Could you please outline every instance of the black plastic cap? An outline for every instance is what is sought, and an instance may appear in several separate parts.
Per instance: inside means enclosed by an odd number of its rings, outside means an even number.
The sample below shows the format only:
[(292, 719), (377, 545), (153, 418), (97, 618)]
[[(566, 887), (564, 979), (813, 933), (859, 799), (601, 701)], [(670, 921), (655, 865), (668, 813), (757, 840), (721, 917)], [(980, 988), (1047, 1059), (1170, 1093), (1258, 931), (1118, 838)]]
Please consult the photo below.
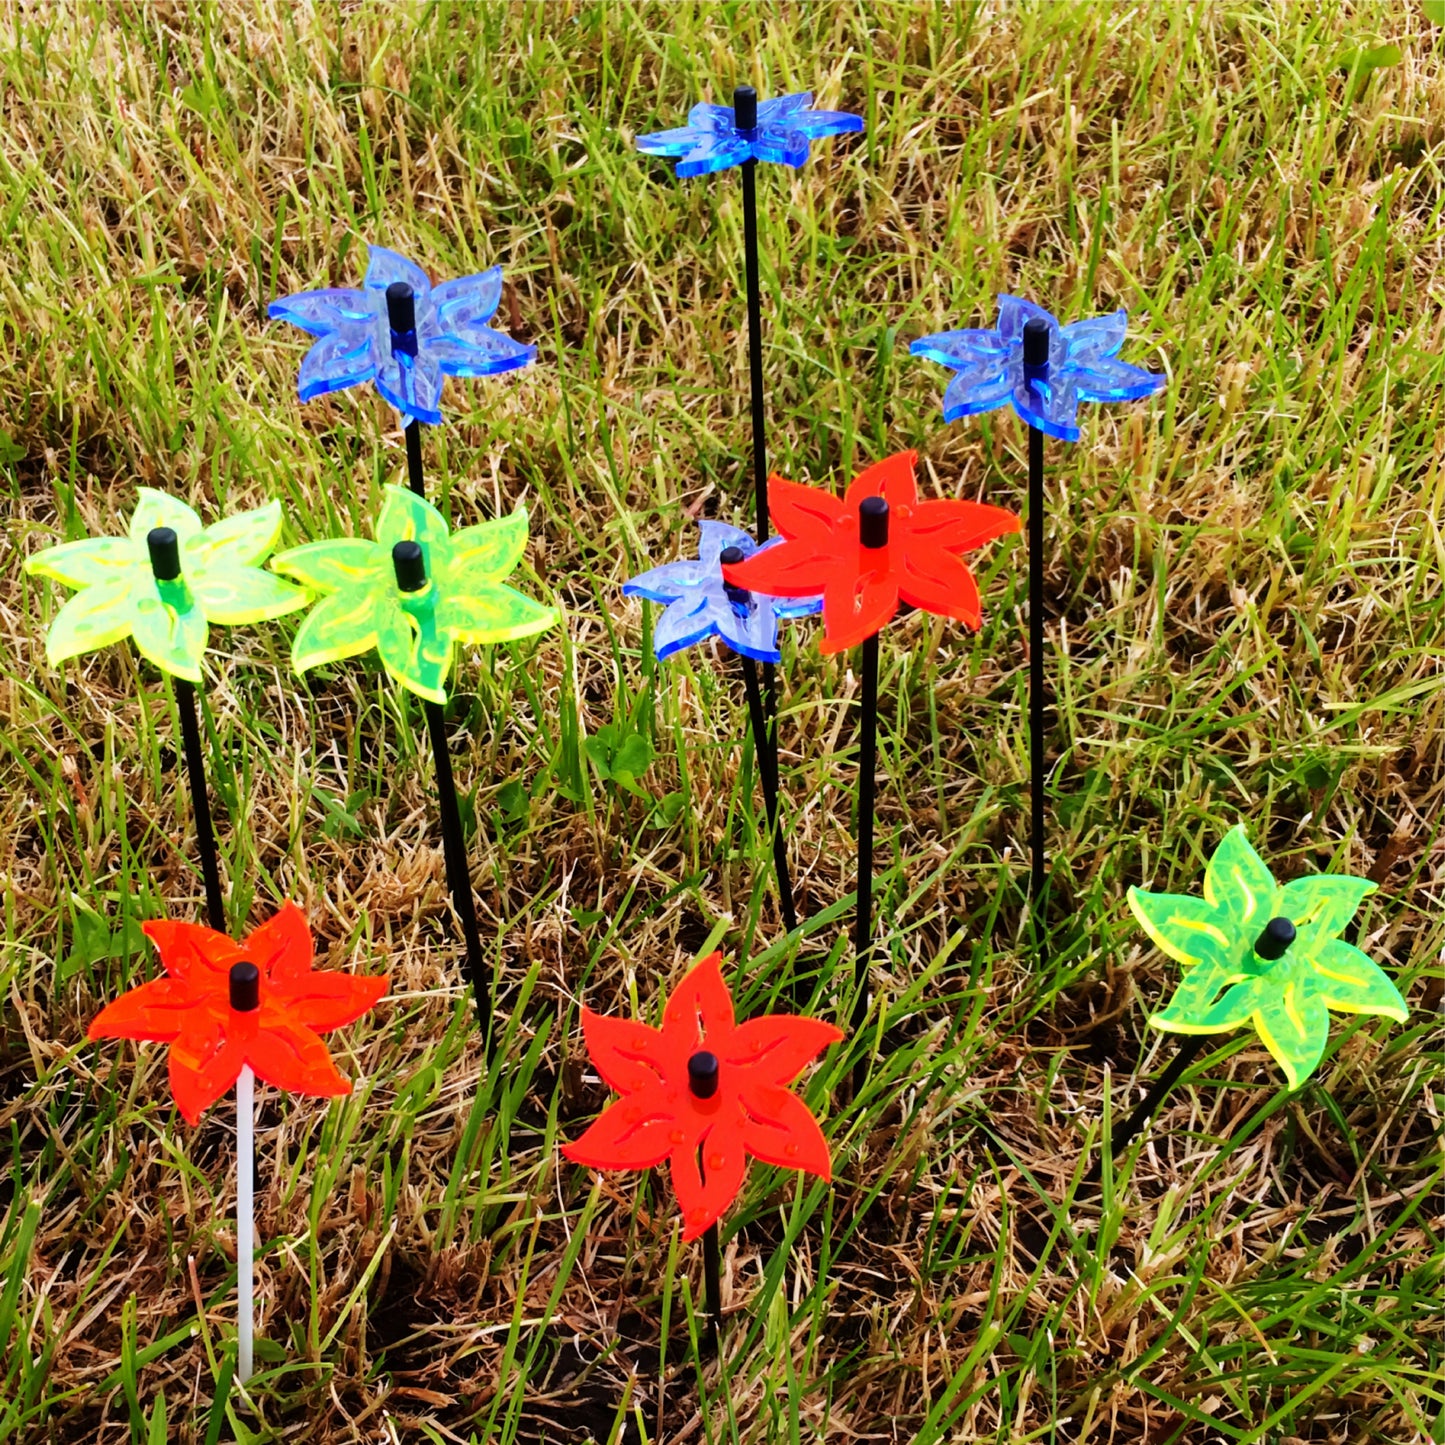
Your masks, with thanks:
[(1026, 321), (1023, 330), (1023, 361), (1026, 368), (1034, 371), (1047, 368), (1049, 361), (1049, 333), (1047, 324), (1039, 318), (1033, 317)]
[(740, 130), (756, 129), (757, 124), (758, 98), (756, 89), (750, 85), (742, 85), (735, 88), (734, 95), (734, 103), (735, 127)]
[(173, 581), (181, 576), (178, 535), (172, 528), (162, 526), (151, 529), (147, 536), (147, 544), (153, 573), (157, 581)]
[(427, 576), (424, 555), (420, 544), (413, 540), (406, 540), (395, 543), (392, 549), (392, 560), (398, 587), (403, 592), (418, 592), (427, 585)]
[(415, 331), (415, 299), (413, 289), (409, 284), (403, 281), (395, 281), (386, 288), (386, 298), (389, 324), (392, 330), (399, 333)]
[(727, 547), (722, 550), (719, 557), (720, 565), (735, 565), (745, 561), (745, 555), (742, 549), (735, 544)]
[(229, 1001), (232, 1011), (249, 1012), (259, 1009), (259, 971), (256, 965), (246, 960), (232, 965), (229, 971)]
[(889, 529), (889, 508), (886, 499), (880, 496), (871, 496), (863, 499), (859, 507), (860, 528), (859, 539), (862, 546), (875, 549), (887, 546)]
[(1270, 919), (1254, 944), (1254, 951), (1259, 957), (1271, 961), (1281, 958), (1296, 939), (1297, 933), (1295, 926), (1291, 920), (1285, 917), (1278, 916)]
[(693, 1054), (688, 1061), (689, 1089), (696, 1098), (704, 1099), (713, 1097), (717, 1093), (719, 1074), (719, 1061), (716, 1055), (704, 1049)]

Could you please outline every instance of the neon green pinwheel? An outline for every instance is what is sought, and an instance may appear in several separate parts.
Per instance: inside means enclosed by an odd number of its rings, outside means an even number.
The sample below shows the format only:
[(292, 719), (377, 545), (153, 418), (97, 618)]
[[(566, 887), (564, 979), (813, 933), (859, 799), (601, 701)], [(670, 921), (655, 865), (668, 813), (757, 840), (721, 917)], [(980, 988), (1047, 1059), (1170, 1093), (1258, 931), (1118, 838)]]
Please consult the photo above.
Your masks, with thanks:
[[(292, 662), (299, 672), (377, 648), (386, 671), (401, 685), (429, 701), (442, 703), (456, 643), (494, 643), (521, 639), (557, 624), (557, 611), (503, 584), (523, 555), (528, 535), (527, 512), (519, 506), (510, 516), (452, 532), (438, 509), (405, 488), (388, 484), (386, 501), (376, 527), (376, 541), (347, 538), (310, 543), (277, 555), (271, 565), (323, 597), (302, 622), (293, 643)], [(407, 550), (420, 559), (413, 579), (398, 579)]]
[(1409, 1010), (1396, 985), (1363, 951), (1338, 937), (1375, 883), (1355, 877), (1315, 875), (1280, 886), (1248, 841), (1242, 824), (1225, 835), (1207, 866), (1203, 899), (1130, 888), (1127, 901), (1142, 927), (1160, 949), (1185, 967), (1185, 977), (1167, 1007), (1149, 1020), (1158, 1029), (1185, 1034), (1226, 1032), (1250, 1022), (1286, 1074), (1291, 1090), (1299, 1087), (1317, 1068), (1329, 1037), (1329, 1010), (1379, 1015), (1403, 1022)]
[[(142, 486), (127, 536), (83, 539), (49, 548), (27, 559), (23, 570), (79, 590), (54, 617), (47, 636), (47, 655), (51, 665), (131, 636), (141, 654), (165, 672), (199, 683), (209, 624), (238, 625), (276, 618), (306, 606), (308, 593), (261, 568), (280, 534), (283, 518), (279, 500), (204, 527), (195, 511), (179, 499)], [(157, 581), (147, 540), (154, 529), (171, 529), (178, 545), (180, 575), (171, 581)]]

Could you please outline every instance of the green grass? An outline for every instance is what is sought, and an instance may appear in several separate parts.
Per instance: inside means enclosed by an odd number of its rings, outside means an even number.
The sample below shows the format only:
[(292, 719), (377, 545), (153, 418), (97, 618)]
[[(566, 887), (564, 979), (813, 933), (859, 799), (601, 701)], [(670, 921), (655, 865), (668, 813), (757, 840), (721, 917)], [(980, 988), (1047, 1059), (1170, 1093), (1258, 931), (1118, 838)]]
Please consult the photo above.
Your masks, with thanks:
[[(0, 871), (3, 887), (0, 1245), (0, 1440), (773, 1441), (1438, 1441), (1445, 1430), (1441, 997), (1445, 683), (1441, 452), (1445, 125), (1440, 35), (1416, 5), (605, 5), (11, 6), (4, 23), (2, 477), (8, 517), (0, 660)], [(1084, 443), (1049, 446), (1051, 667), (1057, 680), (1053, 936), (1042, 968), (1027, 948), (1022, 549), (1010, 542), (980, 558), (987, 619), (979, 635), (912, 616), (883, 643), (880, 811), (881, 1012), (805, 1084), (835, 1148), (834, 1186), (756, 1168), (723, 1233), (729, 1312), (723, 1361), (695, 1363), (700, 1251), (682, 1247), (665, 1178), (574, 1170), (556, 1152), (605, 1101), (582, 1052), (577, 1008), (645, 1012), (706, 942), (729, 951), (741, 1008), (849, 1009), (856, 678), (801, 624), (786, 639), (782, 768), (806, 930), (791, 949), (777, 927), (736, 671), (707, 653), (654, 665), (620, 581), (686, 544), (688, 516), (750, 514), (738, 179), (679, 182), (630, 143), (743, 79), (865, 114), (865, 136), (817, 144), (806, 170), (760, 174), (771, 461), (788, 476), (836, 485), (887, 452), (917, 446), (932, 490), (1021, 507), (1025, 435), (1009, 414), (942, 426), (943, 371), (906, 355), (918, 333), (990, 320), (997, 290), (1045, 298), (1065, 318), (1130, 307), (1129, 358), (1170, 375), (1154, 402), (1086, 409)], [(528, 502), (535, 532), (524, 584), (564, 609), (564, 631), (462, 660), (451, 714), (483, 926), (499, 972), (505, 1048), (483, 1069), (452, 942), (420, 712), (367, 661), (293, 678), (288, 623), (214, 634), (205, 718), (232, 923), (239, 932), (292, 896), (308, 909), (325, 964), (392, 974), (390, 1001), (334, 1041), (357, 1092), (328, 1106), (261, 1093), (260, 1296), (267, 1349), (247, 1399), (227, 1395), (234, 1362), (233, 1142), (224, 1104), (190, 1131), (170, 1107), (162, 1048), (85, 1042), (101, 1002), (153, 970), (137, 921), (202, 912), (169, 687), (124, 646), (52, 672), (42, 646), (58, 591), (20, 576), (22, 557), (57, 540), (119, 528), (139, 482), (176, 491), (210, 517), (280, 494), (293, 540), (364, 529), (404, 458), (391, 412), (369, 392), (295, 403), (302, 336), (263, 318), (274, 294), (359, 280), (368, 238), (415, 256), (435, 277), (506, 265), (501, 324), (542, 348), (537, 366), (497, 382), (450, 383), (426, 464), (458, 526)], [(1241, 817), (1281, 877), (1332, 866), (1377, 878), (1358, 935), (1411, 1002), (1409, 1025), (1339, 1018), (1319, 1075), (1295, 1097), (1253, 1037), (1221, 1038), (1098, 1194), (1080, 1188), (1099, 1133), (1172, 1051), (1144, 1022), (1175, 976), (1127, 919), (1127, 885), (1192, 890), (1218, 836)], [(646, 801), (597, 777), (583, 741), (618, 721), (653, 744)], [(852, 1048), (878, 1052), (868, 1088), (845, 1103)], [(1402, 62), (1351, 76), (1348, 56), (1390, 41)]]

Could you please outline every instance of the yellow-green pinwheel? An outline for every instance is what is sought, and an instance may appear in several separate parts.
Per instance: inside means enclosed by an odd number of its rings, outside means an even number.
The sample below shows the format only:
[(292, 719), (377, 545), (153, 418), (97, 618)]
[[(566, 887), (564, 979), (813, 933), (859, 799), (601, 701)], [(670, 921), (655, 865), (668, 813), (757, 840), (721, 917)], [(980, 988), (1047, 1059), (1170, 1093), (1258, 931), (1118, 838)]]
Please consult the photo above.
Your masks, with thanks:
[(526, 509), (519, 507), (510, 516), (452, 532), (437, 508), (405, 488), (388, 484), (386, 501), (375, 528), (376, 541), (347, 538), (310, 543), (277, 555), (271, 565), (315, 593), (325, 594), (304, 620), (294, 639), (292, 658), (298, 672), (376, 648), (386, 670), (398, 683), (431, 702), (442, 703), (456, 643), (493, 643), (521, 639), (557, 624), (557, 611), (503, 584), (524, 553), (528, 533)]
[[(127, 537), (88, 538), (49, 548), (27, 559), (24, 570), (79, 590), (57, 613), (47, 635), (47, 655), (51, 665), (131, 636), (140, 652), (161, 670), (198, 683), (210, 624), (239, 625), (279, 617), (307, 605), (308, 593), (261, 569), (280, 533), (283, 518), (279, 500), (204, 527), (195, 511), (179, 499), (142, 486)], [(166, 536), (179, 555), (179, 575), (170, 580), (157, 580), (149, 541), (153, 532)]]
[(1142, 927), (1161, 950), (1185, 966), (1184, 978), (1167, 1007), (1149, 1021), (1162, 1030), (1195, 1035), (1228, 1031), (1250, 1022), (1285, 1072), (1291, 1089), (1298, 1088), (1317, 1067), (1328, 1041), (1330, 1010), (1380, 1015), (1403, 1022), (1408, 1009), (1396, 985), (1364, 952), (1338, 936), (1375, 884), (1366, 879), (1327, 875), (1306, 876), (1280, 886), (1249, 842), (1242, 824), (1224, 836), (1206, 868), (1203, 898), (1130, 889), (1127, 901)]

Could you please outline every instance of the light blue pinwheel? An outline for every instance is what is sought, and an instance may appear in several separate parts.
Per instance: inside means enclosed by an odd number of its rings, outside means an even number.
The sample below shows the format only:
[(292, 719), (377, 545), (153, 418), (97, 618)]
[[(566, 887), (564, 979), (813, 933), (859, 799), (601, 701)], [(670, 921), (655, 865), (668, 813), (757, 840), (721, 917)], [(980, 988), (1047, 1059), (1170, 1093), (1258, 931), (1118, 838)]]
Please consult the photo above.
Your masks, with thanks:
[[(384, 398), (407, 418), (435, 425), (443, 420), (439, 409), (443, 376), (483, 377), (525, 366), (536, 357), (536, 347), (515, 341), (485, 324), (497, 310), (502, 288), (501, 266), (434, 286), (418, 265), (383, 247), (371, 245), (363, 289), (329, 288), (307, 291), (271, 302), (268, 317), (287, 321), (319, 338), (302, 360), (297, 384), (301, 401), (371, 381)], [(388, 318), (387, 287), (399, 281), (411, 287), (415, 309), (415, 334), (395, 338)]]
[(624, 584), (623, 593), (666, 605), (653, 630), (653, 648), (658, 661), (715, 635), (738, 654), (766, 664), (782, 661), (777, 641), (778, 621), (820, 612), (822, 596), (781, 599), (745, 592), (724, 582), (721, 557), (727, 548), (736, 547), (745, 557), (780, 543), (779, 537), (759, 545), (747, 532), (717, 521), (701, 520), (698, 556), (652, 568)]
[[(1057, 439), (1076, 442), (1081, 434), (1076, 421), (1077, 403), (1134, 400), (1153, 394), (1163, 386), (1166, 378), (1116, 359), (1125, 339), (1128, 312), (1124, 310), (1062, 326), (1052, 314), (1032, 302), (1008, 295), (999, 295), (999, 321), (994, 329), (970, 328), (929, 335), (911, 342), (910, 352), (956, 369), (942, 401), (945, 421), (988, 411), (1010, 402), (1024, 422)], [(1024, 326), (1033, 317), (1042, 321), (1048, 329), (1048, 364), (1034, 375), (1027, 371), (1024, 362)]]
[(761, 102), (757, 107), (757, 125), (739, 128), (733, 107), (701, 103), (691, 109), (686, 127), (637, 136), (636, 144), (644, 153), (678, 159), (676, 174), (679, 178), (703, 175), (741, 165), (749, 159), (800, 167), (808, 160), (811, 141), (838, 134), (863, 131), (863, 117), (851, 113), (811, 109), (812, 93), (802, 92)]

